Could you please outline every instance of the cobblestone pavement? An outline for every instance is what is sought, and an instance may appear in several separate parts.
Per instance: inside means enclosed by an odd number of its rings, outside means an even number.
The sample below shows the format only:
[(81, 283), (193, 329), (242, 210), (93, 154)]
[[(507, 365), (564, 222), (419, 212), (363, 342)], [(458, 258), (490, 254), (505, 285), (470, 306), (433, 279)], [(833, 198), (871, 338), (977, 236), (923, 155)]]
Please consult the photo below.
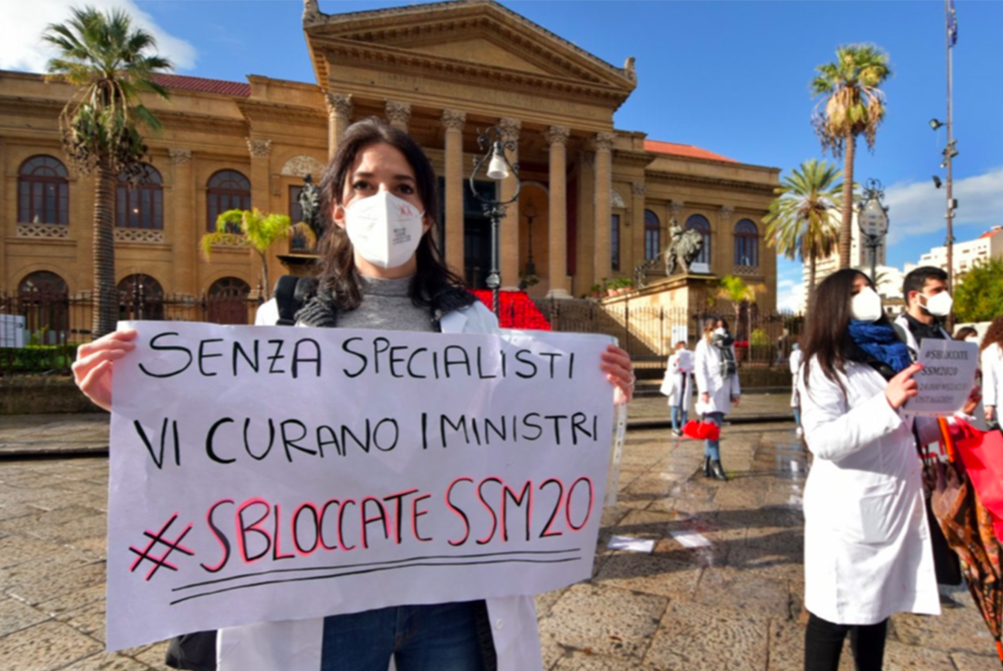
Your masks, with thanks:
[[(674, 441), (665, 430), (630, 431), (620, 474), (617, 506), (605, 512), (592, 581), (537, 597), (545, 664), (548, 671), (681, 670), (791, 671), (801, 669), (803, 610), (801, 486), (807, 465), (789, 424), (750, 424), (725, 427), (721, 458), (733, 478), (729, 483), (708, 482), (697, 472), (702, 455), (698, 443)], [(61, 669), (123, 671), (163, 668), (164, 643), (109, 654), (103, 653), (107, 460), (99, 456), (69, 459), (0, 460), (0, 667), (20, 671)], [(958, 605), (937, 618), (896, 615), (891, 627), (886, 670), (967, 671), (1001, 668), (992, 655), (992, 642), (966, 592), (951, 592)], [(613, 534), (655, 541), (652, 554), (606, 549)], [(688, 549), (681, 540), (706, 539), (710, 545)], [(9, 440), (8, 424), (0, 424), (0, 443)], [(843, 669), (853, 668), (846, 656)], [(78, 439), (67, 434), (67, 445)]]

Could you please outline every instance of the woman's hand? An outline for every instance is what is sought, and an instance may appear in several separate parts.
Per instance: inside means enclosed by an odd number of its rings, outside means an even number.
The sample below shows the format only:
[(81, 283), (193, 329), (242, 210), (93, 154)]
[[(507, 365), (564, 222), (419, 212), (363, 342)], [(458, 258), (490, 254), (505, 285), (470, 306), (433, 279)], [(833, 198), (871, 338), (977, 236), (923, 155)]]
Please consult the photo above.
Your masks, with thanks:
[(606, 377), (615, 387), (614, 401), (616, 405), (621, 405), (630, 401), (633, 396), (636, 380), (629, 354), (624, 350), (611, 344), (603, 354), (600, 368), (606, 373)]
[(985, 406), (984, 410), (986, 422), (992, 422), (994, 417), (995, 411), (995, 406)]
[(894, 409), (899, 409), (911, 398), (918, 394), (918, 383), (912, 378), (914, 374), (923, 369), (923, 365), (918, 363), (914, 363), (899, 373), (890, 380), (885, 390), (885, 396), (890, 406)]
[(740, 403), (740, 396), (734, 396), (732, 397), (731, 398), (731, 403), (732, 405), (737, 407)]
[(96, 404), (106, 410), (111, 411), (112, 403), (112, 377), (113, 363), (135, 349), (134, 341), (137, 332), (132, 328), (108, 334), (91, 343), (82, 344), (77, 351), (77, 359), (71, 366), (75, 382), (82, 392)]
[(701, 394), (701, 402), (705, 405), (709, 404), (710, 402), (710, 394), (707, 392), (705, 392)]
[(972, 389), (963, 407), (962, 411), (965, 415), (972, 416), (977, 408), (978, 405), (982, 398), (980, 386), (975, 385)]

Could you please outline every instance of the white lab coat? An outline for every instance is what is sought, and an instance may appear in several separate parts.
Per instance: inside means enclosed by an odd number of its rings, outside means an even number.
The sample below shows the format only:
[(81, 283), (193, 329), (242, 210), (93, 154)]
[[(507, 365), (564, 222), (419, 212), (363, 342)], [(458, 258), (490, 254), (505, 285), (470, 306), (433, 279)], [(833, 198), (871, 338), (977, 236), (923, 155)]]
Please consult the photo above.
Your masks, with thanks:
[[(697, 390), (700, 395), (695, 406), (696, 412), (701, 415), (712, 412), (729, 413), (731, 409), (731, 399), (741, 395), (737, 369), (735, 374), (727, 377), (722, 375), (721, 366), (722, 357), (717, 347), (710, 345), (702, 336), (695, 349), (694, 376), (696, 380)], [(701, 396), (705, 393), (710, 395), (709, 403), (704, 403)], [(734, 358), (734, 345), (731, 349)]]
[(688, 350), (682, 349), (672, 354), (668, 359), (666, 372), (659, 392), (668, 397), (667, 401), (670, 408), (681, 404), (684, 410), (688, 410), (692, 396), (692, 376), (694, 361), (694, 354)]
[[(921, 479), (921, 467), (912, 430), (912, 419), (891, 408), (883, 394), (888, 382), (870, 366), (847, 361), (845, 375), (836, 373), (847, 393), (826, 377), (812, 359), (807, 389), (803, 378), (799, 378), (802, 425), (807, 446), (815, 456), (804, 491), (805, 539), (805, 604), (808, 611), (828, 621), (841, 624), (866, 625), (878, 623), (897, 612), (940, 614), (940, 605)], [(917, 428), (923, 441), (935, 441), (938, 429), (934, 419), (917, 418)]]
[[(261, 623), (221, 630), (217, 640), (219, 671), (318, 671), (320, 667), (323, 624), (322, 617), (302, 620)], [(542, 669), (543, 665), (534, 601), (532, 595), (486, 599), (499, 671), (522, 671)], [(440, 322), (442, 333), (499, 333), (499, 328), (494, 314), (478, 301), (469, 307), (445, 314)], [(273, 299), (258, 309), (256, 325), (274, 325), (278, 320), (278, 308)]]
[(995, 409), (997, 422), (1002, 415), (1000, 405), (1003, 401), (1003, 350), (998, 343), (992, 343), (983, 350), (980, 357), (980, 366), (982, 373), (982, 401), (984, 406), (993, 406)]
[(792, 377), (792, 390), (790, 402), (790, 406), (793, 408), (799, 407), (798, 393), (797, 392), (798, 378), (803, 360), (803, 354), (800, 349), (796, 349), (791, 352), (789, 359), (789, 366)]

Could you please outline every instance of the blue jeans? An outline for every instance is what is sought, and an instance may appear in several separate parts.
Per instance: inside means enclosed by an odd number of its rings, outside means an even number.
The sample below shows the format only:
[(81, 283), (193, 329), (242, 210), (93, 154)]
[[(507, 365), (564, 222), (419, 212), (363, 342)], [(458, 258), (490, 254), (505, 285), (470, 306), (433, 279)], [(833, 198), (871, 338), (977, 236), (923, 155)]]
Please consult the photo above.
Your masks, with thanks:
[(686, 425), (688, 413), (685, 407), (681, 407), (678, 405), (673, 405), (671, 408), (671, 425), (673, 430), (680, 430), (681, 425)]
[[(705, 440), (705, 456), (709, 457), (713, 460), (720, 460), (719, 440)], [(723, 423), (724, 413), (718, 412), (705, 413), (704, 420), (710, 422), (721, 428)]]
[(797, 406), (793, 406), (792, 410), (796, 427), (801, 428), (801, 419), (800, 408)]
[(484, 601), (392, 607), (324, 618), (321, 671), (386, 671), (392, 655), (398, 671), (483, 671), (485, 666), (481, 633), (478, 628), (478, 608), (484, 613)]

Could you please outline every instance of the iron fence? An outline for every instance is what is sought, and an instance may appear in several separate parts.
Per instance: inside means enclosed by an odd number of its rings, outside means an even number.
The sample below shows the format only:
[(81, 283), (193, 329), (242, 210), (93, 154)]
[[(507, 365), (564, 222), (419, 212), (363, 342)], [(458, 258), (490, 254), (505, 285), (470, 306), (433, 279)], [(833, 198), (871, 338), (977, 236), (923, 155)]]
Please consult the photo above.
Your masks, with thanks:
[(623, 302), (610, 305), (590, 300), (560, 300), (544, 299), (535, 302), (555, 331), (605, 334), (616, 337), (623, 348), (630, 353), (636, 367), (664, 369), (665, 361), (679, 341), (685, 341), (692, 350), (703, 331), (703, 325), (707, 319), (722, 317), (727, 320), (736, 340), (736, 355), (742, 365), (786, 366), (793, 341), (803, 332), (804, 315), (781, 312), (766, 313), (757, 310), (755, 305), (743, 307), (737, 317), (734, 312), (690, 311), (683, 308), (643, 306), (633, 307)]
[[(28, 373), (67, 373), (75, 355), (76, 347), (92, 339), (91, 325), (95, 304), (94, 296), (87, 292), (71, 296), (64, 293), (36, 291), (0, 292), (0, 375)], [(146, 294), (139, 284), (134, 291), (120, 294), (119, 313), (121, 320), (201, 321), (223, 324), (253, 324), (255, 312), (261, 301), (246, 295), (230, 294)]]

